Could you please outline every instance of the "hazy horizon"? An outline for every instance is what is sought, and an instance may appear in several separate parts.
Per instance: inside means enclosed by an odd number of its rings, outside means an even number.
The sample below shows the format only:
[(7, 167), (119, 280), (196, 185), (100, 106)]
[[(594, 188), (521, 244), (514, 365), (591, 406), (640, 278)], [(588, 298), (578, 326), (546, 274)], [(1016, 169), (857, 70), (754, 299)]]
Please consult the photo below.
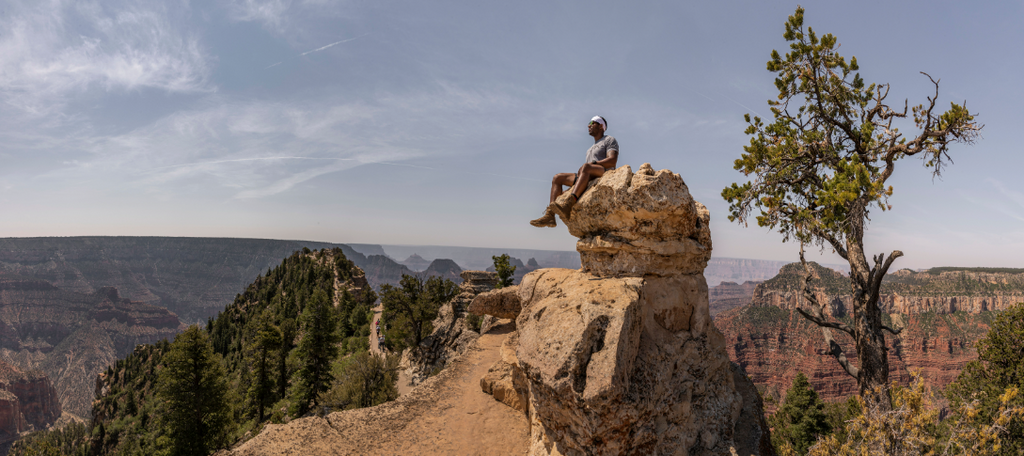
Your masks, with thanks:
[[(745, 144), (743, 114), (767, 115), (766, 100), (774, 98), (773, 75), (764, 69), (772, 49), (786, 50), (782, 26), (797, 4), (748, 1), (702, 4), (549, 3), (363, 3), (328, 0), (103, 1), (9, 0), (0, 11), (0, 207), (9, 215), (0, 225), (0, 236), (26, 237), (108, 235), (289, 239), (342, 243), (426, 245), (573, 251), (576, 241), (564, 229), (536, 229), (527, 224), (545, 207), (552, 173), (575, 171), (591, 141), (585, 126), (592, 115), (604, 115), (622, 150), (620, 161), (636, 170), (643, 162), (681, 174), (694, 197), (710, 208), (715, 257), (795, 262), (799, 247), (762, 228), (729, 223), (721, 189), (746, 178), (731, 168)], [(835, 33), (847, 58), (856, 56), (866, 81), (892, 83), (891, 105), (923, 103), (933, 90), (921, 70), (941, 81), (938, 106), (964, 101), (986, 126), (977, 145), (951, 148), (952, 165), (937, 180), (916, 160), (905, 160), (896, 169), (892, 212), (872, 212), (865, 245), (868, 254), (903, 250), (895, 269), (940, 266), (1024, 267), (1016, 252), (1024, 250), (1024, 193), (1017, 186), (1016, 128), (1022, 89), (1017, 81), (1024, 58), (1011, 44), (1024, 41), (1019, 23), (1024, 3), (874, 2), (856, 4), (805, 1), (806, 23), (820, 33)], [(815, 261), (836, 264), (844, 261), (827, 251)]]

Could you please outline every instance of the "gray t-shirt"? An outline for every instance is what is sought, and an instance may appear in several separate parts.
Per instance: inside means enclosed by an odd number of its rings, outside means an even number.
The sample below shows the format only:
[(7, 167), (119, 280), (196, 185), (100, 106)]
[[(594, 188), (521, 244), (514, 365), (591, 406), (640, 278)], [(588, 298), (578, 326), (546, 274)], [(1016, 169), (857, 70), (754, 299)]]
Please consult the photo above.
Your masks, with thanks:
[(611, 136), (606, 135), (599, 140), (592, 146), (588, 149), (585, 163), (592, 164), (607, 158), (607, 154), (609, 150), (614, 150), (618, 151), (619, 147), (615, 138)]

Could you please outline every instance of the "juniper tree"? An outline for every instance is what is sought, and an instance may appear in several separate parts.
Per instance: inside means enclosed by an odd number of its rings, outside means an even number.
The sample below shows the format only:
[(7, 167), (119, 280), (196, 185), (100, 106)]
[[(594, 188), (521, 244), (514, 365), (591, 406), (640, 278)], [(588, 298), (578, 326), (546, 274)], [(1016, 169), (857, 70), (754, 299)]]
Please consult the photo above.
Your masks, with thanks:
[[(745, 224), (755, 211), (758, 225), (779, 231), (785, 239), (800, 242), (800, 258), (807, 271), (802, 292), (810, 307), (797, 311), (822, 328), (828, 352), (858, 383), (861, 395), (886, 387), (889, 370), (884, 330), (896, 335), (900, 330), (884, 326), (878, 303), (881, 280), (901, 251), (873, 256), (873, 266), (867, 259), (864, 246), (865, 225), (871, 209), (890, 210), (888, 200), (894, 189), (886, 183), (902, 159), (917, 155), (936, 177), (949, 160), (947, 149), (953, 143), (973, 144), (982, 128), (964, 105), (954, 103), (942, 114), (937, 107), (938, 81), (923, 72), (934, 87), (934, 95), (927, 97), (927, 102), (910, 108), (893, 109), (886, 103), (890, 84), (866, 84), (860, 75), (856, 56), (847, 61), (837, 53), (838, 41), (831, 33), (820, 36), (803, 24), (804, 10), (799, 7), (786, 23), (784, 36), (791, 50), (784, 56), (773, 50), (766, 69), (776, 74), (777, 100), (768, 101), (774, 120), (769, 123), (746, 114), (746, 133), (752, 137), (734, 167), (753, 180), (739, 185), (734, 183), (721, 193), (730, 204), (729, 220)], [(830, 248), (849, 263), (851, 291), (853, 299), (852, 325), (828, 319), (809, 288), (810, 270), (802, 254), (805, 243)], [(858, 363), (852, 364), (832, 335), (831, 330), (839, 330), (853, 338)], [(917, 135), (905, 136), (895, 123), (909, 116), (914, 120)]]

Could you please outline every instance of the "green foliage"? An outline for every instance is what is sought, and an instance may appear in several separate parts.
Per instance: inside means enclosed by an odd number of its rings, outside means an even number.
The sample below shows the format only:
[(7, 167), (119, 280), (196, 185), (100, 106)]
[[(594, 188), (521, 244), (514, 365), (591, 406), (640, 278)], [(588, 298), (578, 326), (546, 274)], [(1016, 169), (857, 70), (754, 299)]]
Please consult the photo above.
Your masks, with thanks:
[[(312, 367), (314, 358), (342, 349), (345, 353), (367, 351), (371, 310), (377, 297), (369, 288), (355, 286), (363, 282), (362, 272), (337, 249), (297, 252), (257, 279), (216, 317), (209, 320), (205, 331), (227, 375), (229, 418), (239, 426), (230, 429), (226, 440), (232, 443), (248, 431), (257, 433), (266, 419), (279, 423), (288, 419), (287, 410), (297, 410), (296, 402), (315, 403), (309, 395), (325, 390), (322, 372), (330, 373), (330, 361), (319, 371)], [(171, 444), (171, 439), (155, 417), (161, 416), (154, 390), (159, 369), (171, 344), (164, 341), (151, 345), (141, 345), (124, 360), (119, 360), (101, 379), (108, 393), (97, 400), (93, 412), (96, 419), (91, 429), (92, 444), (96, 454), (155, 454)], [(319, 320), (335, 325), (329, 350), (301, 356), (299, 346), (316, 338), (307, 338), (312, 328), (309, 314), (327, 315)], [(301, 383), (302, 378), (321, 379), (320, 383)]]
[(847, 425), (849, 421), (861, 415), (863, 411), (860, 400), (859, 402), (856, 396), (850, 396), (844, 401), (833, 402), (825, 403), (824, 411), (826, 416), (826, 422), (831, 431), (831, 435), (835, 437), (839, 443), (845, 443), (847, 434)]
[(812, 28), (804, 28), (802, 7), (786, 22), (784, 38), (790, 43), (790, 51), (784, 57), (773, 50), (766, 69), (776, 74), (777, 100), (768, 102), (775, 121), (769, 124), (757, 117), (744, 116), (749, 125), (745, 132), (752, 137), (741, 158), (735, 161), (735, 168), (748, 176), (755, 175), (755, 181), (724, 188), (722, 195), (730, 204), (730, 220), (744, 221), (755, 207), (760, 213), (756, 218), (759, 226), (777, 229), (787, 239), (793, 237), (808, 243), (842, 239), (858, 227), (868, 215), (868, 206), (874, 204), (883, 210), (889, 209), (887, 202), (893, 190), (886, 183), (898, 159), (917, 154), (925, 155), (925, 162), (937, 175), (948, 158), (946, 153), (949, 142), (973, 142), (981, 128), (965, 108), (954, 103), (949, 110), (938, 116), (933, 114), (935, 99), (930, 97), (928, 106), (920, 105), (913, 108), (914, 118), (921, 134), (908, 140), (891, 122), (906, 115), (892, 110), (884, 102), (889, 90), (888, 84), (866, 84), (860, 75), (856, 56), (847, 61), (837, 53), (838, 41), (831, 33), (819, 37)]
[(396, 399), (398, 395), (397, 387), (399, 355), (393, 355), (383, 358), (366, 352), (362, 352), (346, 358), (335, 366), (335, 380), (330, 389), (323, 396), (323, 404), (333, 409), (350, 409), (373, 406)]
[(389, 349), (400, 352), (405, 348), (418, 346), (422, 339), (432, 332), (431, 322), (437, 317), (440, 306), (454, 298), (459, 292), (458, 286), (450, 280), (435, 276), (429, 277), (425, 283), (416, 277), (403, 274), (399, 287), (394, 287), (388, 284), (381, 285), (380, 292), (383, 309), (383, 320), (387, 326), (385, 332), (386, 343)]
[(16, 441), (8, 453), (9, 456), (87, 456), (91, 454), (90, 447), (91, 436), (88, 427), (82, 423), (75, 422), (58, 429), (35, 432)]
[(303, 415), (319, 403), (319, 396), (328, 389), (333, 379), (331, 364), (338, 356), (339, 349), (337, 345), (341, 339), (337, 329), (338, 317), (326, 294), (321, 288), (314, 292), (301, 317), (302, 334), (296, 353), (301, 367), (297, 374), (298, 380), (294, 386), (293, 413), (297, 416)]
[(160, 417), (170, 441), (170, 455), (204, 456), (226, 445), (228, 429), (231, 423), (230, 408), (227, 401), (228, 389), (225, 372), (219, 356), (215, 355), (208, 335), (197, 326), (192, 326), (176, 337), (164, 359), (164, 366), (159, 375), (157, 392), (160, 403)]
[(470, 329), (474, 331), (479, 333), (482, 327), (482, 317), (478, 315), (470, 313), (466, 313), (466, 322)]
[(806, 454), (808, 449), (817, 439), (821, 435), (827, 434), (833, 430), (825, 411), (825, 405), (811, 387), (804, 373), (798, 373), (786, 395), (778, 411), (768, 418), (769, 425), (772, 429), (771, 437), (773, 446), (779, 451), (787, 445), (801, 455)]
[(264, 316), (259, 319), (255, 325), (256, 333), (248, 343), (247, 348), (249, 363), (252, 369), (252, 381), (247, 392), (246, 399), (250, 408), (256, 410), (255, 415), (260, 423), (265, 419), (265, 408), (274, 402), (277, 383), (273, 375), (273, 357), (274, 351), (280, 349), (282, 342), (282, 335), (281, 330), (271, 324), (268, 317)]
[[(1024, 391), (1024, 304), (1017, 304), (996, 316), (988, 334), (977, 343), (978, 359), (967, 364), (952, 384), (946, 389), (945, 396), (955, 405), (976, 404), (979, 412), (977, 417), (978, 421), (992, 421), (997, 415), (1000, 408), (1006, 405), (1020, 407), (1024, 407), (1024, 399), (1017, 395), (1005, 405), (1002, 398), (1007, 388), (1016, 388)], [(1009, 455), (1024, 451), (1024, 423), (1018, 420), (1011, 422), (1007, 428), (1008, 438), (1004, 447)]]
[(492, 256), (493, 263), (499, 279), (496, 288), (508, 287), (513, 284), (516, 266), (510, 265), (510, 256), (507, 254), (503, 254), (499, 256)]

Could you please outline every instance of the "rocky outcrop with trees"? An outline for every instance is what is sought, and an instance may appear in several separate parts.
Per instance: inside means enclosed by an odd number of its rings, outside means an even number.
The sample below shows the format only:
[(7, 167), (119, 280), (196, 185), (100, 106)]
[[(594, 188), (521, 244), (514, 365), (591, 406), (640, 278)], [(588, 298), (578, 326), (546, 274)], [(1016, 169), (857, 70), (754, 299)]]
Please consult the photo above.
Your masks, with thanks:
[(583, 270), (545, 269), (527, 274), (520, 285), (479, 296), (471, 307), (478, 312), (515, 313), (516, 330), (503, 345), (500, 358), (480, 385), (500, 401), (525, 413), (531, 425), (530, 455), (624, 454), (631, 453), (656, 454), (770, 454), (767, 425), (763, 421), (760, 400), (753, 386), (727, 356), (724, 337), (712, 324), (708, 307), (708, 288), (702, 272), (712, 252), (708, 211), (691, 197), (681, 177), (667, 170), (656, 171), (646, 163), (634, 174), (628, 165), (607, 173), (580, 198), (566, 223), (571, 233), (578, 237)]
[(447, 366), (451, 361), (465, 352), (481, 334), (479, 324), (474, 328), (471, 320), (473, 316), (467, 312), (469, 305), (478, 294), (493, 289), (497, 281), (497, 274), (483, 271), (461, 271), (461, 277), (463, 281), (459, 288), (459, 294), (449, 301), (441, 305), (437, 317), (430, 323), (434, 330), (421, 341), (419, 345), (405, 351), (400, 365), (406, 372), (412, 384), (416, 385)]

